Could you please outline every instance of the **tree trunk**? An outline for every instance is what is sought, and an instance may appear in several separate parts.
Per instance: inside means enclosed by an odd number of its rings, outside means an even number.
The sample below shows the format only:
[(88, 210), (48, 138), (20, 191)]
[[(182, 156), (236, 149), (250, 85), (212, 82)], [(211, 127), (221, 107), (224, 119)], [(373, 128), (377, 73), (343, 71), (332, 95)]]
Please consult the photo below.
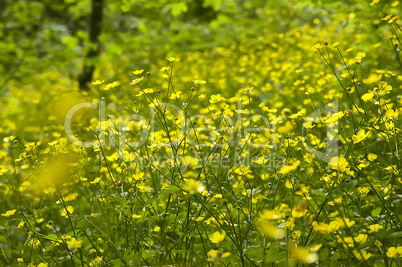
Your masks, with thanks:
[(87, 55), (85, 59), (84, 58), (84, 63), (83, 70), (78, 79), (80, 88), (80, 90), (85, 91), (89, 91), (88, 83), (92, 81), (93, 73), (95, 69), (95, 66), (93, 62), (95, 58), (99, 55), (100, 51), (99, 35), (101, 34), (102, 21), (103, 17), (103, 4), (104, 4), (103, 0), (92, 0), (92, 12), (90, 21), (89, 34), (89, 38), (91, 46)]

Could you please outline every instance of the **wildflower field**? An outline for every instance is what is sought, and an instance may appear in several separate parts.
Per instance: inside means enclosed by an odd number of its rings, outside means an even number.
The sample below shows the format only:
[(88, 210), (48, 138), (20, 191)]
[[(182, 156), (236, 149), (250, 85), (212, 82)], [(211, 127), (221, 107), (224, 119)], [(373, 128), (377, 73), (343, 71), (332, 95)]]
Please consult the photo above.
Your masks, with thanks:
[(0, 266), (384, 266), (402, 266), (402, 60), (402, 29), (398, 17), (402, 3), (394, 0), (316, 1), (165, 0), (161, 1), (129, 0), (56, 0), (4, 0), (0, 5), (0, 138)]

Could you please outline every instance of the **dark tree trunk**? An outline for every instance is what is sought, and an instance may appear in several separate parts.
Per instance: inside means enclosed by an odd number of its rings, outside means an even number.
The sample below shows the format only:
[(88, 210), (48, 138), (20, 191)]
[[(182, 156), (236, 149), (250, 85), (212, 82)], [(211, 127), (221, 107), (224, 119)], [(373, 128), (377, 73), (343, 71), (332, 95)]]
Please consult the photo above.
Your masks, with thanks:
[(88, 83), (92, 80), (93, 74), (95, 67), (93, 63), (93, 59), (99, 55), (100, 51), (99, 36), (101, 33), (102, 22), (103, 16), (103, 0), (92, 0), (92, 12), (90, 21), (89, 38), (92, 45), (85, 59), (84, 58), (84, 63), (83, 70), (78, 79), (80, 88), (80, 90), (85, 91), (89, 91)]

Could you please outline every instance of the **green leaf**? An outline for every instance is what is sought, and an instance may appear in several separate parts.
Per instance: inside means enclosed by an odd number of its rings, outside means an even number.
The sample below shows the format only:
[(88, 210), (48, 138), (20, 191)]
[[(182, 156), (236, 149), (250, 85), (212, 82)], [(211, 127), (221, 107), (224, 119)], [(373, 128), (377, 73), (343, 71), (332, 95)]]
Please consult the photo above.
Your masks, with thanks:
[(375, 208), (377, 209), (372, 210), (371, 214), (373, 217), (377, 217), (381, 212), (382, 208), (380, 207)]
[(171, 8), (171, 12), (174, 17), (176, 17), (182, 13), (185, 12), (187, 12), (187, 6), (186, 2), (180, 2), (178, 3), (172, 3), (167, 6), (170, 8)]
[(53, 234), (50, 234), (43, 237), (43, 238), (53, 241), (57, 241), (58, 239), (57, 235)]
[(270, 263), (272, 263), (285, 259), (287, 255), (285, 251), (279, 252), (279, 248), (276, 246), (271, 248), (270, 248), (265, 256), (265, 262)]
[(163, 190), (160, 194), (161, 195), (173, 193), (180, 190), (181, 189), (176, 186), (172, 185), (170, 185), (167, 189)]
[(53, 250), (53, 249), (56, 245), (56, 243), (52, 243), (51, 245), (46, 248), (45, 252), (49, 252), (49, 251)]

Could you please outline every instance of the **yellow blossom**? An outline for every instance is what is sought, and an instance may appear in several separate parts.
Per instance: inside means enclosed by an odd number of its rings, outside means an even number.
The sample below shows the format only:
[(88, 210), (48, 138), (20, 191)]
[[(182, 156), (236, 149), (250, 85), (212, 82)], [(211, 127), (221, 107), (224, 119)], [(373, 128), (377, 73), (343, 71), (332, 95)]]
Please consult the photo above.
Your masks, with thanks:
[(168, 65), (167, 67), (163, 67), (158, 71), (163, 72), (167, 72), (171, 69), (170, 68)]
[(370, 225), (369, 228), (370, 230), (367, 232), (371, 233), (376, 232), (381, 229), (383, 229), (382, 225), (378, 224), (372, 224), (374, 225)]
[(167, 57), (166, 59), (170, 62), (176, 62), (180, 61), (180, 58), (178, 57)]
[(369, 92), (362, 95), (361, 99), (366, 102), (371, 101), (373, 99), (374, 95), (374, 93), (370, 91)]
[(74, 213), (74, 208), (71, 206), (67, 206), (67, 208), (64, 208), (61, 213), (61, 217), (62, 216), (66, 218), (68, 218), (68, 215)]
[(1, 216), (8, 217), (9, 217), (15, 214), (16, 210), (17, 209), (12, 209), (14, 210), (9, 210), (5, 213), (2, 213)]
[(298, 205), (298, 206), (293, 209), (292, 212), (292, 216), (296, 218), (299, 218), (303, 216), (307, 213), (307, 203), (309, 203), (305, 200), (301, 200)]
[(306, 121), (308, 122), (303, 123), (303, 127), (307, 129), (310, 129), (316, 126), (310, 121)]
[(358, 187), (357, 189), (360, 194), (363, 195), (365, 195), (371, 190), (367, 187)]
[(220, 232), (217, 231), (213, 233), (212, 236), (209, 237), (210, 241), (214, 243), (219, 243), (223, 241), (226, 235), (226, 231), (225, 233), (224, 231)]
[(368, 235), (366, 234), (361, 234), (357, 235), (355, 238), (354, 236), (354, 241), (358, 243), (362, 243), (362, 244), (366, 242), (368, 237)]
[(377, 155), (372, 153), (369, 153), (367, 156), (368, 160), (370, 161), (374, 161), (377, 157)]
[(172, 93), (169, 98), (172, 99), (179, 99), (182, 94), (182, 92), (180, 91), (175, 92), (177, 93)]
[(134, 76), (135, 75), (139, 75), (143, 73), (145, 71), (142, 69), (137, 70), (133, 71)]
[(360, 129), (357, 134), (356, 134), (352, 136), (352, 141), (353, 139), (354, 143), (358, 143), (366, 139), (368, 136), (370, 132), (365, 133), (365, 130), (364, 129)]
[(131, 85), (136, 85), (140, 83), (140, 82), (144, 80), (144, 77), (140, 77), (138, 78), (137, 78), (133, 80), (132, 81), (130, 84)]
[(373, 0), (370, 4), (370, 6), (373, 6), (379, 3), (381, 1), (379, 0)]
[(280, 170), (280, 173), (285, 174), (287, 174), (295, 170), (296, 170), (300, 163), (300, 162), (301, 161), (298, 160), (294, 161), (291, 165), (287, 165), (283, 166)]
[(324, 234), (329, 234), (339, 229), (340, 228), (339, 224), (335, 221), (330, 222), (329, 224), (323, 223), (317, 223), (315, 220), (312, 224), (314, 231)]
[(103, 259), (103, 257), (101, 257), (97, 256), (89, 265), (92, 267), (98, 266), (102, 261)]
[(327, 118), (326, 122), (331, 123), (336, 122), (343, 117), (345, 113), (343, 111), (339, 111), (339, 112), (334, 113), (330, 116), (332, 117)]
[(353, 250), (353, 253), (356, 258), (360, 261), (364, 261), (369, 259), (372, 255), (372, 254), (367, 252), (364, 250), (355, 250), (357, 249)]
[(293, 244), (291, 244), (289, 245), (290, 249), (290, 254), (291, 260), (295, 262), (299, 262), (309, 264), (316, 262), (318, 259), (318, 255), (316, 252), (312, 252), (308, 249), (303, 247), (297, 247)]
[(99, 182), (101, 179), (101, 177), (99, 177), (95, 178), (92, 182), (91, 180), (90, 184), (95, 184), (99, 183)]
[(104, 80), (97, 80), (91, 83), (94, 85), (100, 85), (105, 82), (104, 81)]
[(204, 80), (200, 80), (196, 79), (192, 81), (194, 82), (193, 83), (196, 85), (202, 85), (206, 84), (206, 81)]
[(392, 258), (397, 259), (402, 257), (402, 246), (398, 247), (390, 247), (386, 253), (386, 255), (390, 258)]
[(198, 97), (199, 100), (204, 100), (206, 98), (206, 94), (200, 94)]
[(217, 95), (211, 95), (209, 102), (212, 103), (217, 103), (222, 101), (226, 99), (219, 94), (215, 94)]
[(80, 240), (77, 240), (76, 238), (72, 238), (66, 242), (68, 246), (70, 246), (72, 248), (80, 248), (82, 246), (82, 242), (84, 241)]
[(184, 179), (184, 183), (183, 188), (184, 190), (189, 192), (190, 194), (201, 193), (205, 188), (205, 186), (200, 182), (193, 179)]
[(330, 159), (329, 165), (332, 169), (342, 171), (340, 172), (344, 172), (346, 169), (348, 165), (348, 164), (347, 160), (343, 157), (342, 156), (340, 157), (334, 157)]
[(287, 235), (286, 230), (278, 228), (272, 224), (268, 221), (263, 220), (259, 220), (258, 224), (258, 228), (261, 230), (265, 237), (266, 237), (269, 239), (276, 240), (284, 238)]
[(28, 151), (31, 151), (33, 150), (38, 146), (34, 143), (36, 142), (30, 142), (25, 145), (25, 146)]

